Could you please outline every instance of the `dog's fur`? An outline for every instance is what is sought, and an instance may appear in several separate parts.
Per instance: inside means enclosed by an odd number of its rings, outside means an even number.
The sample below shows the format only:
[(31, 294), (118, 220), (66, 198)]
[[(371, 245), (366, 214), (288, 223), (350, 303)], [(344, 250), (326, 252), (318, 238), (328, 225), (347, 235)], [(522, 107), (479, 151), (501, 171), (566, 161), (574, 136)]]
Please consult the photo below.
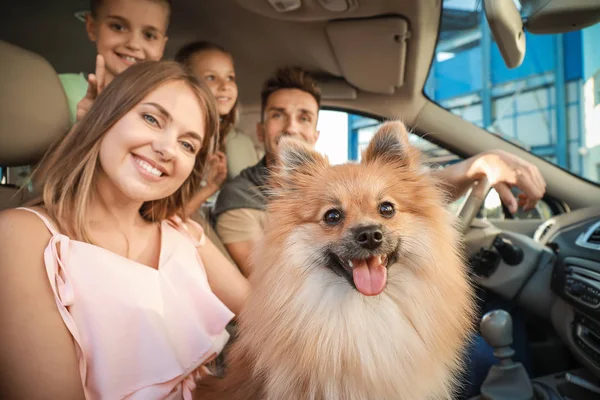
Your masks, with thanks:
[[(211, 378), (198, 384), (197, 399), (344, 400), (390, 399), (399, 400), (451, 399), (453, 395), (468, 339), (473, 328), (474, 296), (462, 258), (457, 234), (452, 225), (452, 218), (445, 209), (443, 194), (429, 175), (420, 170), (419, 152), (409, 145), (407, 131), (401, 122), (388, 122), (381, 127), (365, 152), (361, 163), (330, 166), (327, 159), (295, 140), (282, 139), (279, 166), (271, 181), (273, 191), (268, 209), (269, 221), (264, 238), (256, 250), (250, 281), (253, 291), (238, 319), (239, 334), (228, 355), (225, 379)], [(359, 248), (352, 230), (367, 224), (380, 227), (385, 237), (379, 254), (393, 252), (389, 260), (386, 288), (380, 295), (366, 296), (358, 292), (350, 276), (332, 271), (332, 255), (353, 259), (378, 254)], [(333, 207), (343, 212), (343, 220), (333, 227), (325, 223), (322, 216)], [(395, 214), (387, 219), (380, 214), (379, 206), (384, 200), (395, 205)]]

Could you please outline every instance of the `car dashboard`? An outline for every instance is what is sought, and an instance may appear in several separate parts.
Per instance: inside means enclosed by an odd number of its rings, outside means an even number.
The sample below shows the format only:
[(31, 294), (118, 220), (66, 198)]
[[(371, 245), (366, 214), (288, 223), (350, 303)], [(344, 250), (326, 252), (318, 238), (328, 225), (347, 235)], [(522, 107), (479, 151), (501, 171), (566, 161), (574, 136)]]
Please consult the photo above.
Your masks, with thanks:
[(579, 210), (558, 216), (549, 220), (538, 228), (534, 238), (554, 251), (557, 257), (551, 280), (551, 288), (558, 298), (552, 308), (551, 314), (553, 326), (578, 360), (596, 376), (600, 378), (600, 207), (592, 207)]

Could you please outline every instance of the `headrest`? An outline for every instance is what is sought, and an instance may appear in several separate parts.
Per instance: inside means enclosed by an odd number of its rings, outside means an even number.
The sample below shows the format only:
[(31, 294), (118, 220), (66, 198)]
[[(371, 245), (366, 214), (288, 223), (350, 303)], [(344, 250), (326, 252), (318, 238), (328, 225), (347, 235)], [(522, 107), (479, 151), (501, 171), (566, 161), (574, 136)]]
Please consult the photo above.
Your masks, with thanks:
[(38, 161), (53, 142), (65, 134), (69, 127), (69, 116), (66, 96), (57, 74), (53, 68), (43, 57), (8, 43), (0, 40), (0, 166), (20, 166), (33, 164)]

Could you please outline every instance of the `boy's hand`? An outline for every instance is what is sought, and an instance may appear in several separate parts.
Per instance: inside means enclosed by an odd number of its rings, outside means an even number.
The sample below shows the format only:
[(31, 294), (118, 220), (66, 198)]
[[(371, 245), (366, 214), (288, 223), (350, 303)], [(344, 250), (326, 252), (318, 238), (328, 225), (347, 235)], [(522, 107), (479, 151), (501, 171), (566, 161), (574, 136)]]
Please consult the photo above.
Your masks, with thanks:
[(106, 81), (105, 70), (105, 63), (103, 58), (101, 55), (97, 55), (96, 62), (96, 69), (95, 74), (89, 74), (88, 79), (88, 89), (86, 95), (77, 105), (76, 120), (78, 123), (89, 110), (93, 102), (102, 91), (104, 89)]

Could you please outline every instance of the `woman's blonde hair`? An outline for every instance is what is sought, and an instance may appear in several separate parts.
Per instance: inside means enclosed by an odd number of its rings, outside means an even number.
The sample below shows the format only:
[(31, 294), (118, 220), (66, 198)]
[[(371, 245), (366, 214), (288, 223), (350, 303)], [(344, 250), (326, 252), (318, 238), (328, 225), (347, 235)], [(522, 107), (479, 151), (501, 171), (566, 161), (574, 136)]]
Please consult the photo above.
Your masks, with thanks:
[(42, 201), (47, 213), (57, 224), (60, 231), (75, 239), (90, 242), (87, 232), (86, 216), (99, 169), (99, 151), (101, 142), (106, 132), (149, 94), (160, 86), (168, 82), (179, 81), (185, 82), (196, 94), (204, 114), (204, 136), (201, 150), (197, 156), (192, 173), (175, 193), (163, 199), (145, 202), (139, 211), (143, 218), (150, 221), (159, 221), (175, 215), (185, 216), (185, 206), (194, 193), (201, 187), (205, 164), (209, 154), (213, 153), (215, 145), (219, 139), (219, 117), (216, 103), (208, 87), (186, 71), (184, 67), (175, 62), (165, 61), (146, 61), (130, 67), (114, 79), (97, 98), (83, 119), (76, 124), (70, 132), (47, 153), (32, 177), (34, 184), (38, 182), (42, 185)]

